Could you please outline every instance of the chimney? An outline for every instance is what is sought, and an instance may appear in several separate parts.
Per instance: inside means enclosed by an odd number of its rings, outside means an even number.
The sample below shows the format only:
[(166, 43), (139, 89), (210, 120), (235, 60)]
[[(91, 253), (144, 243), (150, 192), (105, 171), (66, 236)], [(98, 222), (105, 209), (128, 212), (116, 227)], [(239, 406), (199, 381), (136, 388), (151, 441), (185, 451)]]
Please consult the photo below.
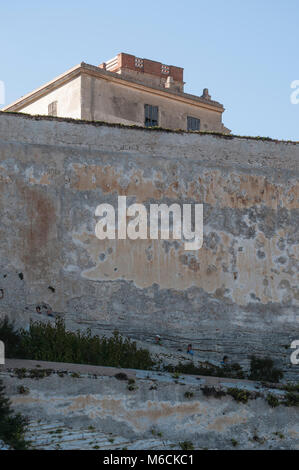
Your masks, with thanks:
[(108, 71), (120, 74), (125, 78), (130, 78), (149, 86), (153, 85), (168, 89), (172, 89), (179, 92), (183, 92), (184, 85), (183, 76), (183, 68), (164, 64), (159, 62), (137, 57), (126, 53), (119, 53), (116, 57), (99, 65), (99, 67)]

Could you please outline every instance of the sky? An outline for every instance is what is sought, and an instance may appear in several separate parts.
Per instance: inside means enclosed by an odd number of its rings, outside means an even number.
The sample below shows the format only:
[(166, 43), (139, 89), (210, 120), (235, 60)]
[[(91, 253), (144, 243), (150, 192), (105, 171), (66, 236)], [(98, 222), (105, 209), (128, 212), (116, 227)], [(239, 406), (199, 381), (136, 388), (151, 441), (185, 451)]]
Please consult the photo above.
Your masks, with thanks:
[(6, 105), (83, 61), (95, 65), (114, 57), (120, 51), (184, 68), (185, 92), (201, 96), (203, 88), (208, 88), (213, 99), (222, 103), (226, 109), (223, 115), (223, 123), (237, 135), (266, 136), (279, 139), (299, 141), (299, 104), (292, 104), (290, 97), (292, 92), (291, 83), (299, 78), (298, 50), (299, 46), (299, 0), (229, 0), (149, 1), (53, 0), (49, 1), (23, 0), (0, 1), (0, 79), (5, 85), (5, 101)]

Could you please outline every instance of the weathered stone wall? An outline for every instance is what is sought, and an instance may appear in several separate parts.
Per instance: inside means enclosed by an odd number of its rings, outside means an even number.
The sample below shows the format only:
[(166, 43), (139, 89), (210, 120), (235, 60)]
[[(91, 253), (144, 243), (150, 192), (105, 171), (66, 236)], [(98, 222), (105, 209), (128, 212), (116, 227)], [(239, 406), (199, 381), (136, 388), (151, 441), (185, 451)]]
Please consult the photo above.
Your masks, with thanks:
[[(0, 286), (4, 294), (0, 301), (0, 311), (22, 323), (41, 317), (35, 313), (35, 305), (45, 305), (64, 315), (70, 327), (91, 325), (93, 331), (117, 329), (139, 339), (147, 339), (159, 332), (167, 345), (177, 347), (192, 342), (203, 357), (218, 359), (225, 353), (242, 364), (246, 362), (249, 354), (271, 355), (293, 374), (299, 366), (290, 366), (290, 342), (299, 337), (298, 318), (299, 292), (298, 282), (299, 262), (299, 144), (239, 138), (142, 130), (55, 119), (0, 113), (1, 199), (1, 263)], [(186, 252), (179, 241), (124, 240), (98, 240), (93, 233), (97, 219), (94, 214), (96, 206), (106, 201), (117, 207), (117, 195), (127, 195), (129, 203), (204, 203), (204, 246), (197, 252)]]

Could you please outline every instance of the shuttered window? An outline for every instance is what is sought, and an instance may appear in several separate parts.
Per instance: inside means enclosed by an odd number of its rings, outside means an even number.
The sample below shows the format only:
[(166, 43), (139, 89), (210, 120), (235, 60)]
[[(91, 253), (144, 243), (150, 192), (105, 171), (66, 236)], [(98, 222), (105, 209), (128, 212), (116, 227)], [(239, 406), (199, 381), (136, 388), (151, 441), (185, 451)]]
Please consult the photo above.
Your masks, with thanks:
[(158, 126), (158, 106), (154, 106), (146, 104), (145, 105), (145, 127), (151, 127)]
[(200, 119), (199, 119), (192, 117), (188, 116), (187, 119), (187, 130), (190, 131), (199, 131), (200, 129)]
[(51, 116), (57, 116), (57, 101), (55, 101), (51, 103), (48, 106), (48, 115)]

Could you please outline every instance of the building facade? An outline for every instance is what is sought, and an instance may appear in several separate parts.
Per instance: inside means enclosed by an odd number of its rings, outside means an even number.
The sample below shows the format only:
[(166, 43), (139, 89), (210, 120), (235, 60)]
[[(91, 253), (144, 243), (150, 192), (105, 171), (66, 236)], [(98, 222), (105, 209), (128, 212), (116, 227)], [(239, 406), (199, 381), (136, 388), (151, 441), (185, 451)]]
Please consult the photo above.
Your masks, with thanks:
[(167, 65), (151, 60), (139, 58), (129, 54), (121, 53), (114, 58), (96, 67), (83, 62), (43, 86), (5, 107), (3, 111), (13, 111), (37, 115), (47, 115), (95, 121), (101, 121), (149, 127), (159, 127), (189, 131), (208, 131), (226, 133), (231, 132), (222, 124), (223, 105), (211, 99), (207, 88), (200, 97), (184, 93), (183, 68)]

